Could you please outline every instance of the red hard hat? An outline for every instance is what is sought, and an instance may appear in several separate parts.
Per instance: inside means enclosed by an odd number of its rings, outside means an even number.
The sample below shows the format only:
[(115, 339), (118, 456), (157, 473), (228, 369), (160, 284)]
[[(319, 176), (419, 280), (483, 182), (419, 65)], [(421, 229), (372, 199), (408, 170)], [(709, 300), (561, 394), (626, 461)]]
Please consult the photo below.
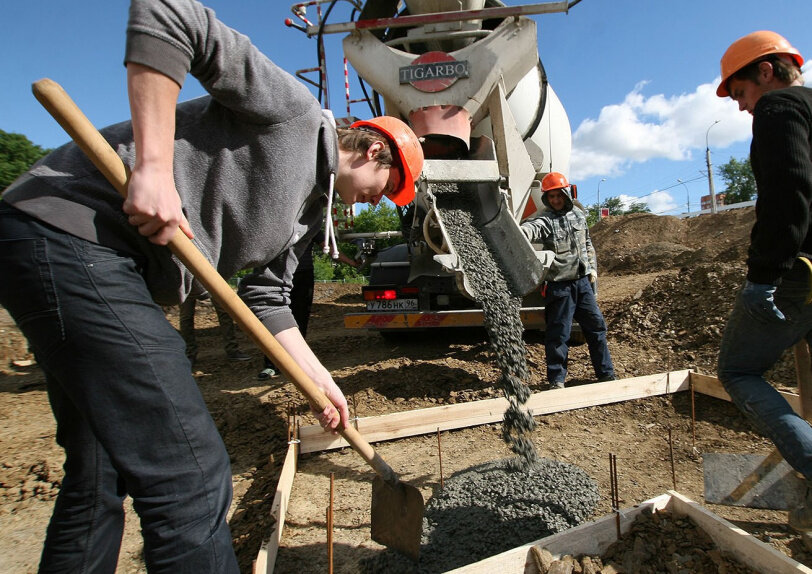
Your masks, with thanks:
[(731, 44), (721, 59), (721, 81), (716, 91), (717, 96), (726, 97), (730, 95), (726, 85), (731, 76), (749, 64), (765, 56), (772, 54), (785, 54), (791, 56), (799, 68), (803, 65), (804, 60), (799, 51), (792, 46), (783, 36), (771, 31), (756, 31), (740, 38)]
[(349, 129), (364, 127), (370, 128), (387, 136), (395, 149), (391, 150), (398, 155), (401, 174), (401, 179), (399, 187), (386, 196), (398, 206), (408, 205), (415, 198), (415, 180), (422, 172), (424, 157), (422, 148), (418, 139), (410, 127), (402, 121), (392, 116), (380, 116), (367, 120), (360, 120), (353, 123)]
[(542, 192), (546, 192), (551, 190), (567, 188), (570, 185), (566, 177), (562, 174), (558, 172), (550, 172), (543, 178), (541, 183), (542, 187)]

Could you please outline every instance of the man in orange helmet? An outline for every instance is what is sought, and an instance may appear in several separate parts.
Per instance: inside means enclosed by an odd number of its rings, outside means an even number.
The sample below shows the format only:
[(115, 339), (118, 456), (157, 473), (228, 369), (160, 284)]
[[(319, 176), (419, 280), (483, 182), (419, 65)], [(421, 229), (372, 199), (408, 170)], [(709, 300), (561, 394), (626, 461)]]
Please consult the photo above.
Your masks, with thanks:
[(554, 251), (555, 257), (544, 286), (546, 331), (545, 342), (548, 382), (551, 389), (564, 389), (567, 374), (568, 344), (573, 319), (577, 320), (587, 343), (593, 368), (598, 381), (615, 380), (615, 374), (607, 343), (607, 326), (596, 302), (594, 286), (597, 276), (597, 264), (584, 211), (573, 202), (568, 180), (562, 173), (550, 172), (542, 180), (542, 201), (544, 207), (539, 215), (522, 223), (521, 229), (532, 243), (541, 243), (546, 250)]
[[(812, 484), (812, 428), (762, 376), (779, 360), (785, 350), (802, 340), (812, 343), (812, 306), (807, 303), (810, 286), (810, 271), (803, 259), (812, 253), (812, 90), (803, 86), (801, 54), (783, 37), (771, 31), (758, 31), (737, 39), (721, 58), (721, 81), (717, 90), (717, 96), (731, 98), (754, 118), (750, 158), (757, 186), (756, 219), (748, 252), (746, 281), (736, 300), (721, 343), (718, 364), (718, 376), (735, 403), (776, 446), (788, 463)], [(789, 525), (801, 531), (812, 531), (812, 491), (810, 487), (804, 506), (789, 513)]]
[[(240, 295), (307, 375), (323, 390), (332, 403), (316, 415), (321, 425), (332, 430), (348, 421), (346, 398), (303, 339), (288, 306), (292, 279), (299, 257), (322, 225), (324, 205), (336, 190), (344, 203), (377, 202), (386, 194), (398, 205), (410, 203), (422, 165), (421, 145), (406, 124), (395, 118), (378, 118), (339, 131), (307, 88), (264, 56), (246, 37), (220, 22), (213, 12), (193, 0), (131, 0), (125, 54), (132, 120), (107, 127), (102, 133), (130, 171), (128, 196), (125, 202), (74, 143), (54, 151), (8, 187), (0, 204), (0, 301), (23, 331), (45, 375), (50, 403), (57, 423), (57, 440), (65, 451), (65, 472), (41, 556), (41, 572), (115, 571), (124, 525), (124, 496), (130, 495), (140, 520), (147, 571), (239, 573), (227, 520), (233, 489), (229, 455), (189, 368), (182, 337), (167, 320), (163, 308), (199, 294), (189, 272), (165, 246), (179, 229), (191, 237), (203, 255), (227, 278), (246, 268), (263, 267), (264, 271), (241, 283)], [(182, 103), (176, 101), (188, 73), (197, 78), (209, 95)]]

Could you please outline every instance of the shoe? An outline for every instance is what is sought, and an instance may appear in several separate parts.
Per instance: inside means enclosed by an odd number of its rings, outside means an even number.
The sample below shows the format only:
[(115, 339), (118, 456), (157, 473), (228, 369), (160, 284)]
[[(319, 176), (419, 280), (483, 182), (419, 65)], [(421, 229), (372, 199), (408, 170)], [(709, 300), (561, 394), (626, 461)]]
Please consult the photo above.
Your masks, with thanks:
[(257, 380), (265, 380), (269, 379), (278, 375), (278, 372), (273, 367), (268, 367), (259, 372), (257, 376)]
[(613, 375), (607, 375), (597, 379), (597, 382), (607, 382), (616, 380), (616, 377)]
[(227, 356), (230, 361), (238, 362), (242, 362), (246, 361), (251, 360), (251, 356), (242, 351), (238, 350), (228, 353), (227, 352)]
[(565, 384), (562, 380), (561, 382), (553, 382), (549, 383), (548, 388), (548, 390), (552, 390), (563, 389), (565, 388)]
[(797, 508), (789, 511), (788, 525), (797, 531), (804, 532), (812, 532), (812, 487), (808, 487), (804, 504)]

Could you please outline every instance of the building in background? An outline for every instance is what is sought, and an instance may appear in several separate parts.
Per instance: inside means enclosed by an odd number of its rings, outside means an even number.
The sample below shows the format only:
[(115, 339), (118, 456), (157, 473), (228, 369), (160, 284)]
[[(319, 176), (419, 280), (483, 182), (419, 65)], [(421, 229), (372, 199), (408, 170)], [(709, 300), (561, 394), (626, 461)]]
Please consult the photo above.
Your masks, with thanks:
[[(711, 210), (711, 195), (705, 195), (700, 198), (701, 204), (701, 210)], [(715, 193), (716, 203), (717, 207), (727, 204), (725, 200), (726, 194), (724, 193)]]

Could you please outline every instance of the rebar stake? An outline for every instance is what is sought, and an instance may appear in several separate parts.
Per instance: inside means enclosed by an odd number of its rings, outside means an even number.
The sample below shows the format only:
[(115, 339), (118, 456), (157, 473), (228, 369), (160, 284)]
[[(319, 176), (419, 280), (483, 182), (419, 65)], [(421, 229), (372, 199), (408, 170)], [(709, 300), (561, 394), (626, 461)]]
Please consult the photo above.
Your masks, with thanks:
[(329, 503), (327, 510), (326, 524), (327, 528), (327, 550), (328, 572), (329, 574), (333, 574), (333, 523), (334, 501), (334, 473), (330, 472), (330, 480)]
[(609, 453), (610, 469), (610, 493), (612, 510), (615, 512), (617, 535), (617, 539), (620, 540), (622, 536), (621, 534), (619, 505), (619, 494), (618, 487), (617, 466), (616, 455)]
[(441, 444), (440, 433), (440, 429), (438, 426), (437, 431), (437, 441), (439, 461), (440, 477), (440, 482), (441, 490), (445, 489), (444, 488), (444, 480), (442, 460)]
[(692, 448), (695, 452), (696, 435), (695, 430), (696, 423), (695, 408), (695, 391), (694, 384), (692, 379), (690, 379), (689, 383), (691, 399), (691, 418), (692, 440)]
[(678, 489), (677, 488), (675, 470), (675, 464), (673, 447), (672, 436), (672, 430), (669, 426), (668, 431), (668, 440), (670, 453), (670, 457), (672, 480), (674, 490)]
[(351, 396), (351, 399), (353, 411), (353, 415), (352, 419), (353, 425), (357, 431), (358, 429), (358, 417), (357, 412), (356, 395), (354, 392)]

